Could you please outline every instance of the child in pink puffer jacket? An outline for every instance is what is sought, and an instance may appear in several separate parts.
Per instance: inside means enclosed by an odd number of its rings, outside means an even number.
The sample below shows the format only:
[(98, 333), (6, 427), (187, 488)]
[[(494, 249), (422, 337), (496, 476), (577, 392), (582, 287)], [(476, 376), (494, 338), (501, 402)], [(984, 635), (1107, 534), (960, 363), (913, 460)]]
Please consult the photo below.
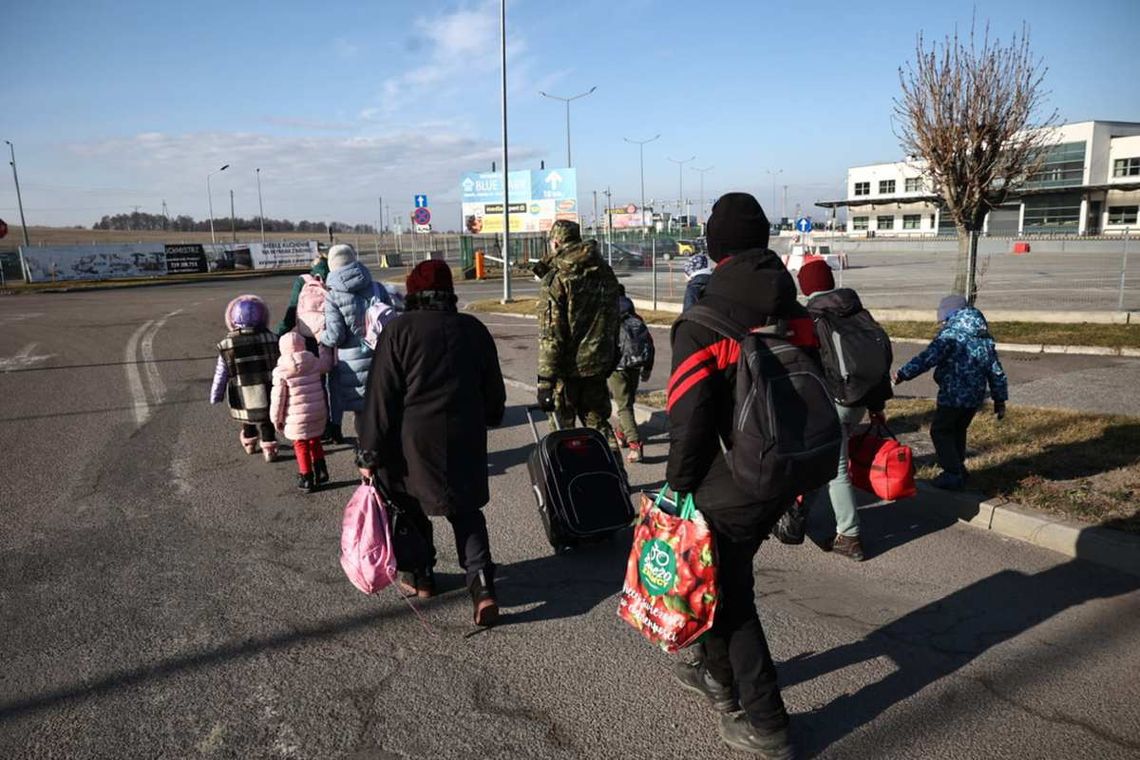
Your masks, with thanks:
[(288, 332), (279, 339), (280, 357), (273, 372), (270, 415), (276, 429), (292, 440), (299, 472), (298, 487), (310, 493), (329, 480), (329, 476), (321, 440), (327, 421), (327, 410), (321, 375), (329, 372), (335, 361), (335, 350), (320, 346), (319, 358), (305, 348), (305, 338), (297, 332)]

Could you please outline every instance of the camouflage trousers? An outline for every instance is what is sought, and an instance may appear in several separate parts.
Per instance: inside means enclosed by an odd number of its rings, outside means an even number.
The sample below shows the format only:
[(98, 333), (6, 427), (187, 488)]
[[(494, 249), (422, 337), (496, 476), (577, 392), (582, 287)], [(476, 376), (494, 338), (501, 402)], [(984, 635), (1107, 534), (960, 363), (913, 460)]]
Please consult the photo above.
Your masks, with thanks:
[(559, 380), (555, 389), (555, 413), (562, 428), (576, 427), (579, 418), (584, 426), (597, 430), (605, 436), (612, 450), (619, 448), (610, 421), (611, 408), (610, 395), (605, 376), (600, 375), (586, 378), (571, 378)]
[(620, 431), (630, 443), (641, 443), (634, 412), (634, 405), (639, 384), (641, 368), (630, 368), (615, 371), (609, 378), (609, 387), (612, 393), (614, 405), (616, 405)]

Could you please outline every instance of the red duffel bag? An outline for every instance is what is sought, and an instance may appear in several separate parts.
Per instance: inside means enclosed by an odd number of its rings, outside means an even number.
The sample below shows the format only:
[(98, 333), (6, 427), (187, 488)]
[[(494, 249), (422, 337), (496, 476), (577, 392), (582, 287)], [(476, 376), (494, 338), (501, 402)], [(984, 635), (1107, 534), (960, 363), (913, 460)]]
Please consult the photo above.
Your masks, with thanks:
[(912, 450), (899, 442), (892, 432), (884, 425), (872, 424), (862, 433), (851, 436), (848, 445), (848, 468), (851, 481), (856, 487), (873, 493), (883, 500), (895, 500), (914, 496), (917, 492), (915, 481)]

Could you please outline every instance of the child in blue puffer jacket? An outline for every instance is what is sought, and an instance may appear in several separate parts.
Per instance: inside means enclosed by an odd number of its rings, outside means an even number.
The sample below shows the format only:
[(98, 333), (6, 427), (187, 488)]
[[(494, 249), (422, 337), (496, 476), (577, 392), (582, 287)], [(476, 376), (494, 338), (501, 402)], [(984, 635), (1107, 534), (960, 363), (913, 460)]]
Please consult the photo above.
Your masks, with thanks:
[(1008, 382), (985, 318), (979, 310), (969, 306), (962, 296), (947, 296), (939, 304), (938, 317), (943, 327), (928, 347), (897, 371), (893, 381), (900, 383), (914, 378), (934, 367), (934, 380), (939, 386), (936, 411), (930, 432), (937, 459), (943, 471), (931, 483), (937, 487), (952, 490), (963, 489), (968, 472), (965, 466), (967, 430), (986, 395), (987, 385), (994, 402), (994, 413), (999, 421), (1003, 418), (1008, 397)]

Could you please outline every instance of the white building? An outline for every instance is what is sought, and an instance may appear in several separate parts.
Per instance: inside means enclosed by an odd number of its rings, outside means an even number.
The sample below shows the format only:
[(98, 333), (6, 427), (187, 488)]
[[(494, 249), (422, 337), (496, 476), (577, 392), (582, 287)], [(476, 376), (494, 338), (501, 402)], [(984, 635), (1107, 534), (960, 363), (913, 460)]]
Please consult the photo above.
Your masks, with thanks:
[[(1140, 231), (1140, 123), (1090, 121), (1062, 125), (1053, 129), (1053, 145), (1041, 170), (1016, 192), (1007, 205), (992, 211), (986, 218), (985, 232), (991, 235), (1073, 234), (1078, 235), (1119, 234), (1130, 228)], [(828, 209), (847, 208), (847, 234), (886, 236), (954, 234), (954, 226), (923, 172), (921, 160), (855, 166), (848, 170), (845, 201), (819, 201), (817, 205)]]

